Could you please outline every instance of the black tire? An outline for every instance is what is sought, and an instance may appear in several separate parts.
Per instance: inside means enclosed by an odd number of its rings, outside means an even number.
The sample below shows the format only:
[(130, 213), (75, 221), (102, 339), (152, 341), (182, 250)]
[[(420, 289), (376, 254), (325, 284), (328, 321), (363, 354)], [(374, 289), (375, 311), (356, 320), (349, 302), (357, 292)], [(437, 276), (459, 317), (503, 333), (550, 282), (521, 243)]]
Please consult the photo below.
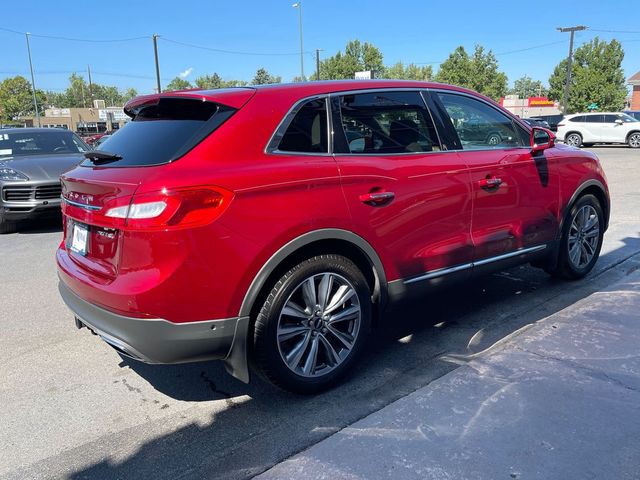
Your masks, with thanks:
[[(593, 268), (598, 259), (602, 245), (604, 230), (604, 217), (601, 205), (597, 198), (589, 193), (580, 197), (569, 210), (566, 215), (563, 224), (562, 236), (560, 241), (557, 265), (553, 268), (546, 269), (547, 272), (556, 277), (571, 280), (576, 280), (582, 278), (588, 274)], [(575, 243), (570, 243), (569, 235), (572, 230), (572, 225), (576, 216), (585, 207), (591, 207), (596, 214), (598, 219), (598, 225), (597, 244), (593, 250), (593, 255), (591, 259), (583, 265), (576, 265), (570, 254), (570, 246)], [(582, 255), (580, 252), (580, 260), (582, 260)]]
[[(361, 353), (371, 326), (371, 293), (365, 277), (353, 262), (341, 255), (327, 254), (315, 256), (303, 261), (286, 272), (275, 284), (267, 296), (255, 320), (253, 340), (252, 363), (259, 374), (278, 387), (292, 392), (306, 394), (316, 393), (334, 386), (348, 373)], [(324, 328), (331, 318), (350, 308), (359, 319), (341, 320), (338, 329), (355, 329), (347, 335), (354, 340), (350, 349), (340, 343), (338, 336)], [(328, 276), (329, 280), (323, 285), (332, 285), (330, 294), (324, 296), (328, 314), (318, 317), (308, 313), (310, 309), (306, 305), (316, 302), (321, 303), (321, 283)], [(333, 300), (343, 281), (346, 293), (350, 287), (355, 293), (331, 313), (329, 300)], [(292, 303), (304, 305), (306, 318), (283, 313), (285, 305), (291, 307)], [(279, 325), (292, 329), (307, 329), (286, 340), (278, 336)], [(310, 301), (302, 284), (310, 280), (317, 288)], [(313, 369), (305, 374), (304, 369), (308, 364), (313, 363)], [(331, 356), (330, 348), (337, 343), (337, 347), (332, 349), (338, 356)], [(290, 366), (284, 358), (289, 356), (294, 365)], [(335, 331), (338, 323), (330, 323), (331, 328)], [(297, 360), (294, 352), (302, 352)], [(317, 353), (313, 357), (314, 341)], [(321, 331), (318, 322), (324, 326)]]
[(488, 135), (486, 140), (486, 144), (492, 146), (498, 145), (502, 143), (502, 138), (500, 134), (498, 133), (492, 133)]
[(0, 234), (4, 234), (15, 233), (17, 230), (17, 224), (13, 222), (8, 222), (5, 220), (0, 219)]
[(627, 143), (630, 148), (640, 148), (640, 132), (633, 132), (629, 134), (627, 139)]
[(566, 136), (565, 139), (565, 144), (579, 148), (582, 144), (582, 137), (579, 133), (575, 132), (572, 132)]

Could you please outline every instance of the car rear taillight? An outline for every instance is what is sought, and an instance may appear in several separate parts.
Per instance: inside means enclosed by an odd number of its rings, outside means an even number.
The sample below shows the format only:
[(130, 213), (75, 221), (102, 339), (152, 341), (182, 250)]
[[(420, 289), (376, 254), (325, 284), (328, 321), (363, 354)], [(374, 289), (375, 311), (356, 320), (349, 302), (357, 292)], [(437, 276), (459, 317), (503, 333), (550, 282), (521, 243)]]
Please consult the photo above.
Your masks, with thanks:
[(558, 129), (559, 127), (563, 127), (566, 125), (564, 124), (561, 123), (557, 124)]
[(192, 188), (166, 189), (156, 192), (151, 192), (115, 199), (104, 206), (104, 218), (115, 227), (126, 230), (145, 230), (172, 229), (202, 226), (211, 223), (225, 211), (233, 197), (233, 193), (219, 187), (202, 186)]

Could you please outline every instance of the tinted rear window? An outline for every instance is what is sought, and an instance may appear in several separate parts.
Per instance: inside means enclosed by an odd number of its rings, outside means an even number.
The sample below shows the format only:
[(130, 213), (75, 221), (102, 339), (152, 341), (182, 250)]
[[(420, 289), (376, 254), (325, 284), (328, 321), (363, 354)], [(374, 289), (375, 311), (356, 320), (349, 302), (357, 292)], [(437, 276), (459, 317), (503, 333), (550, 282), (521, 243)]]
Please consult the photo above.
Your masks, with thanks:
[[(136, 109), (134, 118), (99, 146), (99, 150), (123, 157), (115, 162), (100, 164), (105, 167), (146, 166), (168, 163), (181, 157), (203, 140), (235, 112), (232, 108), (217, 104), (194, 99), (161, 98), (157, 103), (145, 105)], [(82, 162), (82, 166), (93, 166), (93, 162), (89, 159)]]

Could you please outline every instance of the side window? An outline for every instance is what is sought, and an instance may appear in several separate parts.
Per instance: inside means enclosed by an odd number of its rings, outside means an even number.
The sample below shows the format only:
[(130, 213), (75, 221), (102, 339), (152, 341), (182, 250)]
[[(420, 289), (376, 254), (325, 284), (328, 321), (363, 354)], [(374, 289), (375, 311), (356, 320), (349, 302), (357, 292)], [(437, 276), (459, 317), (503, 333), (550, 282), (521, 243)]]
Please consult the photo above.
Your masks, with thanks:
[(328, 138), (326, 100), (323, 98), (308, 101), (298, 110), (293, 119), (286, 129), (276, 149), (286, 152), (319, 153), (328, 153)]
[(584, 117), (586, 119), (582, 121), (584, 121), (587, 123), (603, 123), (607, 122), (603, 115), (588, 115)]
[(440, 151), (440, 146), (435, 128), (419, 92), (374, 92), (340, 96), (339, 101), (340, 116), (348, 152), (354, 154), (379, 154), (412, 153)]
[(528, 137), (527, 133), (522, 129), (514, 125), (511, 119), (496, 109), (479, 100), (463, 95), (444, 93), (437, 93), (448, 113), (452, 123), (459, 136), (463, 149), (468, 150), (486, 149), (493, 148), (497, 149), (526, 146)]
[(586, 122), (586, 117), (584, 116), (577, 116), (570, 119), (568, 120), (572, 122), (582, 123)]
[(603, 122), (606, 123), (611, 124), (615, 123), (617, 119), (622, 119), (622, 118), (616, 115), (603, 115), (604, 119)]

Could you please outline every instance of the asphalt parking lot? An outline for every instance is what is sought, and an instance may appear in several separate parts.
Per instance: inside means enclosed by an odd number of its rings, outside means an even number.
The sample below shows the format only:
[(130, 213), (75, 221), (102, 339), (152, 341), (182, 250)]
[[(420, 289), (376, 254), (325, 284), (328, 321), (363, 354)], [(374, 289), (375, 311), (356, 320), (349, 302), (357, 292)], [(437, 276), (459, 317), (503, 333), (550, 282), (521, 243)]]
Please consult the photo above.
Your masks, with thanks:
[(490, 276), (388, 314), (385, 324), (373, 335), (367, 352), (351, 378), (339, 388), (315, 397), (300, 397), (280, 392), (258, 380), (247, 386), (227, 375), (220, 363), (207, 363), (178, 366), (149, 366), (124, 359), (85, 330), (76, 331), (70, 314), (59, 298), (53, 254), (62, 234), (56, 223), (26, 225), (19, 233), (0, 237), (0, 282), (2, 286), (0, 352), (0, 478), (249, 478), (460, 366), (443, 358), (444, 354), (466, 354), (482, 351), (523, 327), (563, 309), (625, 277), (640, 254), (640, 152), (623, 147), (592, 148), (600, 156), (608, 178), (612, 199), (612, 215), (601, 256), (593, 273), (584, 281), (568, 283), (550, 279), (545, 273), (530, 267), (520, 267)]

